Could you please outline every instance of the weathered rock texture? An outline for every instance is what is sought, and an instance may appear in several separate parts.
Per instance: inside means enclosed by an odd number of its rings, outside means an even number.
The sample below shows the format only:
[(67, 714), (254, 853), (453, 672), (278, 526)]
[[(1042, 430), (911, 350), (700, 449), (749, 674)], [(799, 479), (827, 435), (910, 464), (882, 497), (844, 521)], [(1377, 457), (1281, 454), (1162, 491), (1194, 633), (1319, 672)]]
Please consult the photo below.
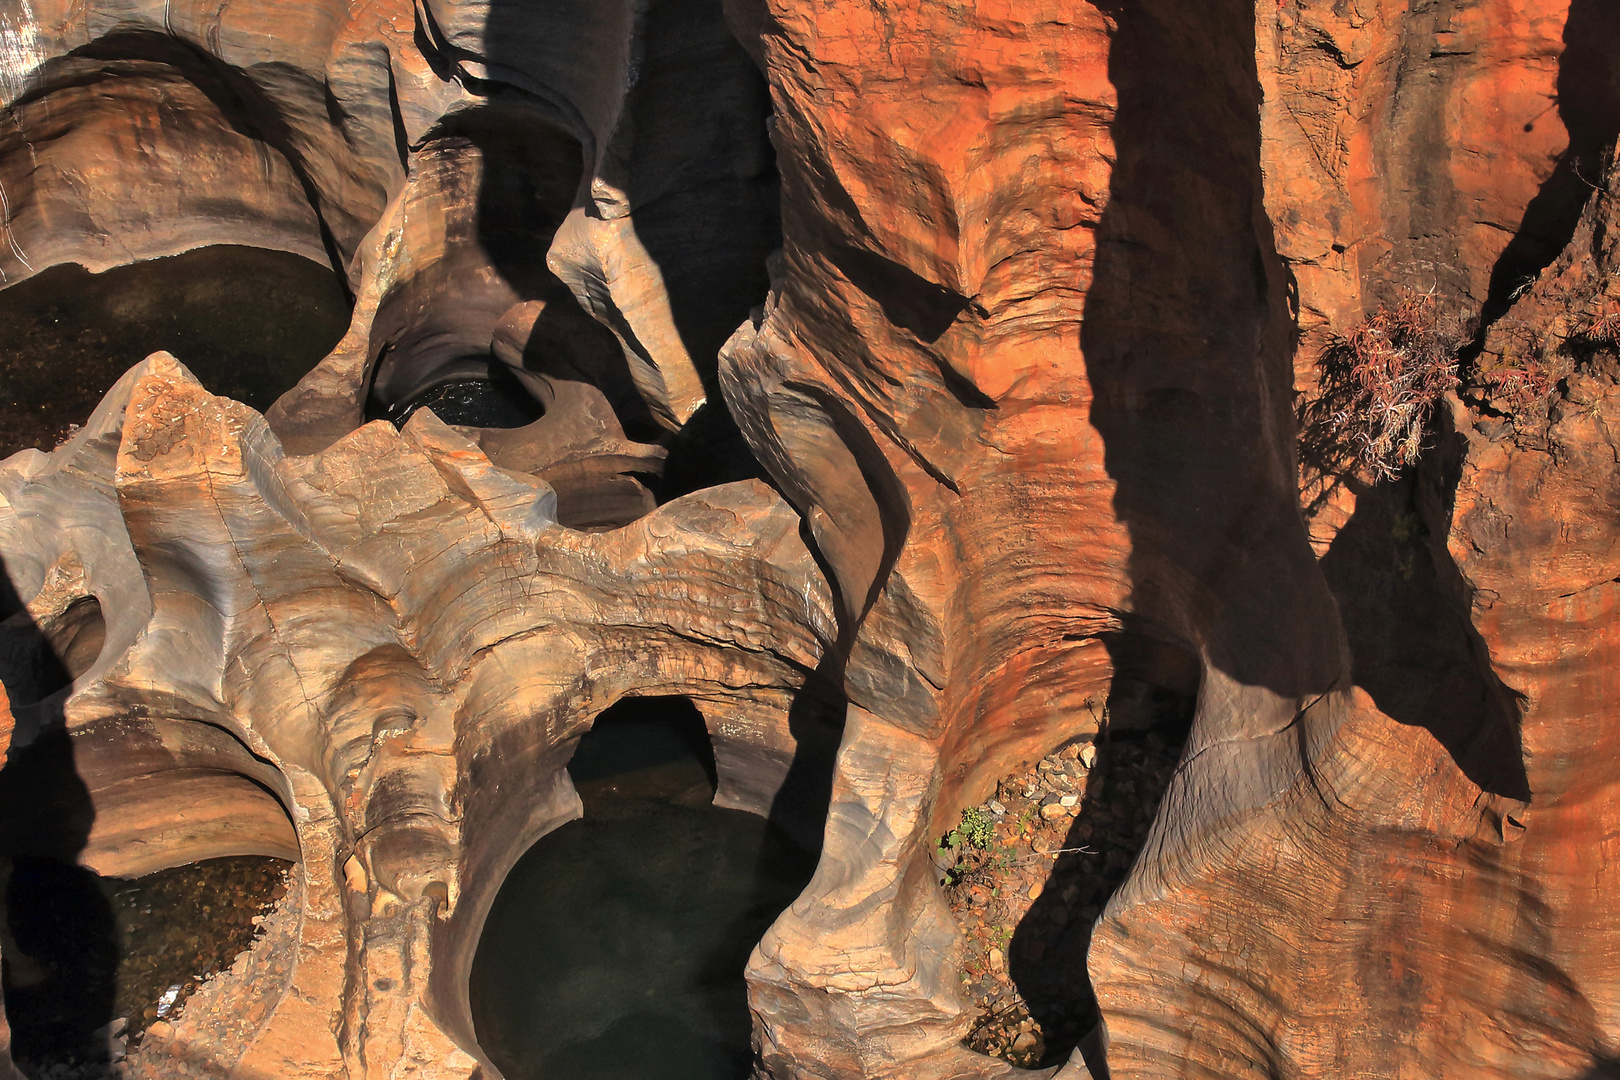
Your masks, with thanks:
[[(0, 162), (8, 281), (69, 259), (97, 268), (216, 242), (270, 246), (330, 261), (356, 295), (349, 336), (266, 416), (212, 395), (162, 353), (131, 371), (72, 441), (0, 465), (0, 552), (17, 597), (5, 629), (16, 749), (66, 727), (82, 796), (29, 842), (107, 872), (133, 873), (227, 852), (298, 858), (297, 917), (210, 991), (242, 1022), (175, 1036), (207, 1070), (253, 1077), (490, 1076), (467, 1014), (467, 966), (500, 878), (533, 839), (580, 811), (562, 765), (595, 715), (624, 695), (689, 694), (708, 716), (725, 804), (768, 814), (823, 846), (816, 877), (760, 943), (747, 973), (763, 1076), (989, 1078), (1014, 1070), (960, 1045), (973, 1019), (956, 977), (961, 943), (931, 861), (935, 839), (1002, 777), (1159, 689), (1198, 696), (1187, 746), (1134, 867), (1097, 922), (1087, 963), (1100, 1027), (1056, 1076), (1597, 1076), (1620, 1055), (1620, 924), (1611, 911), (1620, 480), (1614, 136), (1620, 131), (1620, 15), (1600, 0), (1388, 2), (757, 0), (526, 4), (489, 0), (53, 6), (22, 0), (0, 19)], [(1298, 446), (1297, 406), (1316, 392), (1322, 346), (1405, 287), (1430, 290), (1478, 329), (1421, 465), (1391, 482), (1338, 474)], [(421, 411), (400, 429), (368, 419), (499, 364), (547, 409), (526, 429), (453, 429)], [(772, 483), (708, 486), (658, 506), (653, 477), (721, 398)], [(1499, 373), (1553, 372), (1544, 397), (1504, 396)]]
[[(831, 635), (832, 615), (821, 580), (788, 506), (759, 482), (727, 486), (677, 501), (625, 529), (593, 537), (557, 525), (555, 496), (538, 481), (495, 468), (475, 446), (424, 411), (401, 431), (372, 423), (319, 454), (289, 458), (258, 414), (205, 393), (179, 364), (161, 354), (129, 373), (85, 430), (53, 454), (19, 462), (8, 490), (8, 553), (47, 503), (56, 521), (74, 513), (109, 544), (57, 549), (43, 536), (32, 547), (49, 565), (7, 564), (26, 592), (35, 571), (49, 592), (110, 593), (124, 560), (140, 560), (143, 595), (107, 600), (106, 643), (73, 686), (19, 710), (26, 730), (41, 731), (67, 693), (75, 763), (95, 817), (78, 857), (103, 873), (130, 874), (237, 850), (281, 854), (302, 861), (303, 916), (281, 984), (244, 978), (240, 994), (273, 1002), (238, 1045), (207, 1048), (219, 1065), (274, 1076), (386, 1073), (407, 1057), (444, 1075), (470, 1075), (477, 1057), (466, 1005), (466, 974), (483, 916), (506, 869), (540, 833), (580, 812), (561, 765), (592, 717), (624, 694), (687, 693), (711, 711), (722, 804), (768, 813), (795, 757), (817, 752), (814, 725), (789, 727), (788, 712)], [(42, 607), (29, 613), (48, 636), (61, 618)], [(69, 491), (63, 474), (96, 474), (101, 482)], [(816, 821), (783, 823), (814, 836)]]
[[(852, 668), (851, 698), (874, 715), (847, 733), (841, 776), (858, 776), (860, 743), (915, 736), (942, 756), (933, 835), (1031, 748), (1080, 731), (1112, 672), (1107, 644), (1143, 635), (1194, 650), (1203, 661), (1199, 708), (1184, 758), (1133, 873), (1104, 914), (1089, 959), (1115, 1075), (1579, 1075), (1612, 1053), (1611, 948), (1601, 943), (1606, 787), (1568, 773), (1601, 738), (1572, 721), (1608, 711), (1603, 594), (1614, 574), (1615, 457), (1600, 432), (1612, 385), (1597, 345), (1568, 386), (1582, 406), (1584, 456), (1467, 435), (1488, 404), (1458, 405), (1418, 476), (1361, 492), (1352, 478), (1305, 530), (1296, 497), (1293, 388), (1311, 389), (1319, 346), (1401, 285), (1430, 288), (1499, 326), (1507, 303), (1566, 243), (1583, 204), (1594, 217), (1564, 259), (1595, 280), (1577, 295), (1589, 320), (1611, 277), (1600, 253), (1605, 144), (1615, 136), (1612, 11), (1452, 4), (1428, 9), (1161, 3), (992, 8), (771, 5), (760, 24), (777, 103), (787, 251), (774, 306), (732, 344), (733, 409), (807, 519), (838, 578), (846, 617), (880, 621), (900, 586), (934, 616), (907, 643), (938, 642), (940, 692), (921, 711), (866, 696)], [(864, 928), (887, 979), (857, 983), (813, 1025), (767, 1024), (767, 1061), (838, 1060), (843, 1071), (927, 1076), (959, 1023), (916, 957), (927, 920), (913, 916)], [(848, 943), (793, 933), (788, 917), (763, 944), (758, 989), (799, 999), (840, 965)], [(888, 1017), (912, 1035), (932, 1021), (938, 1055), (883, 1038)], [(901, 879), (894, 908), (932, 907), (928, 881)], [(889, 841), (889, 858), (917, 863), (928, 829)], [(1581, 493), (1541, 502), (1547, 469)], [(1309, 505), (1325, 481), (1306, 470)]]

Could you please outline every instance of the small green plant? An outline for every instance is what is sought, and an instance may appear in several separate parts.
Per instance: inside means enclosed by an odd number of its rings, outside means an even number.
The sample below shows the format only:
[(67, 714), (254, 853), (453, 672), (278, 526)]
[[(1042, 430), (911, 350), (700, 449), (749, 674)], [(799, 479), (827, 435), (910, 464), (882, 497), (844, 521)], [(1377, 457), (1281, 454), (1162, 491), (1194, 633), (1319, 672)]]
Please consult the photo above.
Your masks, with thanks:
[(960, 823), (943, 837), (939, 843), (940, 850), (961, 853), (965, 847), (978, 850), (985, 850), (990, 844), (996, 822), (994, 816), (978, 807), (962, 809)]
[(986, 851), (992, 842), (996, 820), (993, 815), (978, 807), (971, 807), (962, 810), (959, 824), (939, 840), (938, 848), (942, 856), (953, 859), (953, 865), (946, 871), (947, 885), (957, 885), (969, 871), (968, 858), (972, 853)]

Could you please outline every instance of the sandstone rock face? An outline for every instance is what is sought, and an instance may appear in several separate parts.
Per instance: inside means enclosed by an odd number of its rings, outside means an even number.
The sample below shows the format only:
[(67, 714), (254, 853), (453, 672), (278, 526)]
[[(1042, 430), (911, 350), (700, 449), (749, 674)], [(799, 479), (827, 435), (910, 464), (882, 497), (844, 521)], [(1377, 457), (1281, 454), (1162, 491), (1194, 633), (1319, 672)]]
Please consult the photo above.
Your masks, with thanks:
[[(106, 593), (121, 561), (140, 561), (132, 583), (147, 590), (105, 626), (106, 646), (77, 680), (22, 714), (36, 732), (68, 693), (75, 762), (96, 816), (79, 858), (104, 873), (134, 874), (222, 853), (248, 851), (300, 859), (304, 905), (298, 934), (278, 943), (298, 956), (278, 988), (244, 979), (239, 994), (278, 1000), (242, 1045), (206, 1048), (214, 1061), (249, 1075), (364, 1075), (415, 1060), (434, 1075), (470, 1075), (478, 1061), (466, 1004), (466, 973), (479, 926), (504, 872), (538, 834), (580, 812), (562, 765), (590, 718), (622, 695), (686, 692), (712, 710), (722, 804), (767, 813), (808, 730), (789, 731), (787, 711), (832, 634), (831, 604), (790, 509), (762, 483), (731, 485), (675, 502), (631, 527), (594, 537), (558, 526), (555, 497), (542, 482), (493, 467), (475, 445), (424, 411), (401, 431), (373, 422), (320, 454), (289, 458), (257, 413), (204, 392), (178, 363), (160, 354), (128, 375), (81, 434), (48, 457), (36, 455), (8, 495), (15, 530), (44, 499), (94, 520), (109, 554), (74, 547), (51, 564), (39, 593)], [(104, 484), (73, 490), (60, 478), (93, 469), (100, 457)], [(48, 636), (61, 620), (42, 606), (34, 616)], [(785, 822), (813, 835), (816, 822)]]
[[(1486, 466), (1475, 444), (1440, 435), (1424, 471), (1400, 484), (1342, 495), (1302, 529), (1295, 492), (1290, 388), (1310, 389), (1325, 330), (1343, 331), (1400, 283), (1442, 292), (1500, 325), (1505, 304), (1567, 241), (1572, 215), (1595, 197), (1564, 197), (1568, 172), (1604, 176), (1603, 140), (1614, 138), (1612, 64), (1592, 61), (1587, 44), (1615, 32), (1612, 14), (1450, 4), (1435, 25), (1402, 7), (1104, 5), (971, 16), (923, 5), (901, 12), (772, 4), (762, 38), (778, 96), (787, 271), (758, 328), (744, 328), (732, 370), (752, 437), (803, 511), (849, 595), (870, 595), (880, 540), (905, 531), (886, 588), (901, 582), (936, 613), (946, 659), (938, 727), (928, 733), (961, 765), (941, 777), (935, 835), (1003, 772), (995, 753), (1022, 734), (1047, 744), (1081, 731), (1081, 703), (1108, 681), (1110, 635), (1145, 634), (1190, 647), (1202, 658), (1202, 690), (1188, 749), (1130, 878), (1113, 899), (1093, 938), (1091, 969), (1115, 1075), (1576, 1075), (1606, 1059), (1608, 950), (1585, 932), (1601, 905), (1523, 863), (1538, 848), (1534, 817), (1555, 813), (1562, 781), (1529, 770), (1584, 743), (1564, 719), (1606, 709), (1597, 682), (1574, 707), (1575, 668), (1607, 668), (1600, 613), (1533, 618), (1536, 661), (1505, 667), (1505, 611), (1541, 610), (1508, 584), (1582, 533), (1571, 523), (1543, 530), (1488, 584), (1475, 562), (1503, 543), (1459, 502), (1478, 479), (1535, 469), (1504, 445)], [(1568, 601), (1612, 578), (1590, 545), (1608, 550), (1614, 476), (1607, 442), (1595, 436), (1566, 513), (1594, 523), (1554, 594)], [(1535, 866), (1579, 863), (1608, 833), (1546, 832)], [(1612, 376), (1581, 372), (1570, 383), (1596, 426)], [(1527, 495), (1477, 503), (1502, 533)], [(785, 1024), (784, 1058), (832, 1052)], [(852, 422), (865, 432), (844, 440), (853, 462), (825, 449), (825, 432)], [(1557, 681), (1562, 704), (1538, 712), (1536, 680)], [(1578, 235), (1566, 263), (1582, 264), (1600, 225)], [(889, 931), (897, 969), (917, 935)], [(1599, 787), (1566, 797), (1585, 808), (1605, 801)], [(906, 498), (884, 497), (883, 480), (898, 479)], [(1498, 109), (1464, 109), (1490, 90)]]
[[(158, 353), (129, 372), (71, 440), (0, 464), (0, 556), (16, 595), (2, 629), (14, 749), (68, 732), (82, 802), (8, 811), (7, 831), (105, 873), (134, 874), (221, 854), (271, 854), (300, 864), (287, 918), (207, 992), (229, 1025), (179, 1020), (173, 1042), (209, 1075), (494, 1078), (471, 1025), (466, 976), (501, 878), (534, 839), (582, 811), (563, 766), (596, 715), (624, 696), (689, 695), (707, 717), (724, 805), (765, 814), (822, 851), (814, 880), (760, 941), (747, 970), (761, 1077), (990, 1079), (1019, 1071), (961, 1045), (975, 1017), (958, 981), (962, 944), (933, 863), (937, 838), (1006, 776), (1069, 741), (1129, 727), (1132, 701), (1196, 693), (1192, 730), (1134, 864), (1090, 931), (1096, 1028), (1054, 1076), (1600, 1076), (1620, 1057), (1620, 925), (1610, 913), (1620, 471), (1620, 284), (1617, 279), (1620, 16), (1598, 0), (1303, 3), (863, 0), (517, 4), (503, 0), (74, 5), (25, 0), (0, 16), (0, 269), (11, 282), (63, 261), (100, 269), (221, 242), (286, 250), (331, 264), (355, 297), (348, 336), (265, 415), (205, 391), (179, 359)], [(1463, 374), (1414, 470), (1376, 483), (1300, 448), (1298, 410), (1319, 392), (1325, 346), (1408, 287), (1471, 323)], [(542, 416), (519, 427), (450, 426), (421, 403), (461, 382), (508, 386)], [(690, 448), (711, 438), (770, 478), (737, 480)]]

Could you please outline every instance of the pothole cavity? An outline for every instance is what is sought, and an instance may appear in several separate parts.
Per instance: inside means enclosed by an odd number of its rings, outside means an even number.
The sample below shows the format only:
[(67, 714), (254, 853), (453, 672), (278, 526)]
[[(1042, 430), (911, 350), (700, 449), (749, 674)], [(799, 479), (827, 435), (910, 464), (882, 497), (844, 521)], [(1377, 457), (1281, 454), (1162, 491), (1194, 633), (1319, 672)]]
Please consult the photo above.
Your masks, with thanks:
[(458, 374), (438, 382), (382, 412), (397, 427), (403, 427), (418, 410), (429, 407), (443, 423), (457, 426), (503, 429), (523, 427), (540, 419), (545, 413), (544, 404), (507, 365), (486, 357), (472, 357), (454, 366)]
[(743, 1080), (752, 1070), (751, 1023), (743, 975), (748, 956), (770, 924), (807, 884), (816, 860), (763, 818), (714, 806), (715, 765), (701, 715), (685, 698), (626, 699), (600, 716), (568, 766), (584, 805), (584, 818), (564, 825), (538, 841), (513, 868), (492, 906), (471, 972), (471, 1007), (480, 1044), (510, 1080)]
[(48, 450), (85, 420), (124, 371), (153, 352), (166, 349), (182, 361), (209, 390), (264, 411), (333, 348), (347, 328), (351, 309), (332, 269), (295, 254), (222, 244), (93, 274), (74, 264), (54, 266), (0, 292), (0, 458), (29, 446)]
[(91, 595), (76, 599), (55, 619), (42, 628), (12, 595), (0, 600), (0, 608), (16, 604), (16, 608), (0, 622), (0, 675), (11, 709), (18, 710), (37, 703), (71, 685), (93, 667), (105, 644), (106, 622), (99, 599)]

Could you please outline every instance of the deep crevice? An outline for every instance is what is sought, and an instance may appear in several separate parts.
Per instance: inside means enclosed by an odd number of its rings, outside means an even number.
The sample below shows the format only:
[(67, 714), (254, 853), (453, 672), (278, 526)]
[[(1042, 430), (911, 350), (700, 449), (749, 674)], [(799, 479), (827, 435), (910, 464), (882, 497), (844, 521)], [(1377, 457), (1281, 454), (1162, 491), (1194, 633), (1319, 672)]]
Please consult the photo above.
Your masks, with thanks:
[(980, 1011), (966, 1044), (1024, 1067), (1058, 1065), (1080, 1045), (1090, 1066), (1101, 1075), (1098, 1008), (1085, 963), (1093, 925), (1139, 855), (1191, 729), (1201, 669), (1196, 655), (1183, 645), (1134, 629), (1103, 637), (1115, 670), (1096, 732), (1079, 733), (1058, 744), (1043, 760), (1023, 767), (998, 782), (994, 798), (964, 814), (964, 825), (988, 826), (988, 843), (976, 844), (959, 828), (955, 848), (960, 862), (947, 876), (950, 904), (970, 942), (964, 988)]

